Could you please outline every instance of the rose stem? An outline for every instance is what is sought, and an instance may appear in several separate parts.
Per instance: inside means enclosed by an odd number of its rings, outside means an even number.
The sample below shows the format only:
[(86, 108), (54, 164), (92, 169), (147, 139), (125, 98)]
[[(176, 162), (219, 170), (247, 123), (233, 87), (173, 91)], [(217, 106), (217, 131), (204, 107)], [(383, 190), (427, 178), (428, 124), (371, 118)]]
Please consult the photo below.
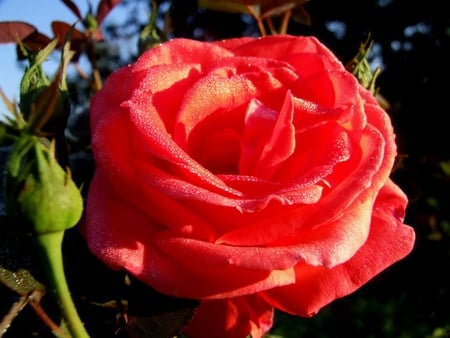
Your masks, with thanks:
[(247, 8), (252, 17), (256, 20), (261, 36), (266, 36), (266, 32), (263, 21), (255, 11), (252, 5), (246, 5)]
[(28, 297), (29, 301), (29, 305), (33, 308), (35, 312), (38, 316), (51, 330), (55, 336), (59, 337), (63, 337), (68, 334), (66, 333), (49, 317), (40, 304), (40, 302), (44, 294), (43, 290), (34, 290)]
[(35, 238), (39, 248), (40, 248), (47, 271), (47, 275), (51, 288), (51, 290), (56, 298), (64, 320), (65, 320), (69, 331), (74, 338), (90, 338), (79, 316), (72, 298), (70, 292), (65, 275), (62, 256), (62, 244), (64, 235), (64, 231), (58, 231), (49, 233), (37, 235)]
[(3, 318), (0, 323), (0, 337), (2, 337), (6, 332), (11, 325), (12, 322), (21, 310), (25, 307), (28, 302), (28, 298), (26, 295), (20, 297), (19, 301), (15, 302), (12, 306), (9, 311)]
[(283, 16), (281, 25), (280, 30), (280, 34), (286, 34), (287, 32), (290, 19), (292, 12), (292, 10), (289, 10), (285, 12)]

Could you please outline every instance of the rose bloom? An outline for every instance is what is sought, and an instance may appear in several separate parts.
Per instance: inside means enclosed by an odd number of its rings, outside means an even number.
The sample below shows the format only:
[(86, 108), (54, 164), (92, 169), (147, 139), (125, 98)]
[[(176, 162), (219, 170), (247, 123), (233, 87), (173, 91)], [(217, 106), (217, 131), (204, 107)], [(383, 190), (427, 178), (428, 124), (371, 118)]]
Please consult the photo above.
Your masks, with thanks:
[(407, 197), (389, 178), (396, 154), (395, 138), (389, 117), (369, 91), (363, 88), (332, 52), (313, 37), (275, 35), (261, 38), (238, 38), (214, 42), (174, 39), (146, 52), (133, 64), (115, 71), (92, 100), (91, 111), (92, 145), (97, 167), (87, 199), (86, 238), (91, 251), (112, 269), (123, 269), (159, 292), (173, 296), (200, 300), (200, 305), (184, 332), (192, 337), (260, 337), (271, 328), (274, 308), (308, 318), (334, 300), (353, 292), (381, 271), (408, 254), (412, 249), (415, 236), (412, 228), (403, 224)]

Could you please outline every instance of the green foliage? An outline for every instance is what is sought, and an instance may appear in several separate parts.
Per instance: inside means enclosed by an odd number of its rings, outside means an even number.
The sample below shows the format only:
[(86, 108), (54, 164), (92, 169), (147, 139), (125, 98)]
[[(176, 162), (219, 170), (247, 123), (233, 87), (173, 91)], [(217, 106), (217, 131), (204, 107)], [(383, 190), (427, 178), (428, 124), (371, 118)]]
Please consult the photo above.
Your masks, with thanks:
[[(52, 83), (42, 69), (42, 65), (57, 45), (57, 40), (54, 40), (40, 52), (30, 52), (22, 45), (23, 53), (29, 58), (30, 66), (25, 70), (20, 87), (20, 100), (19, 105), (21, 114), (15, 113), (16, 123), (12, 118), (9, 126), (18, 128), (14, 143), (10, 152), (6, 167), (6, 209), (9, 216), (23, 218), (30, 224), (32, 233), (40, 234), (63, 231), (76, 225), (82, 214), (83, 204), (81, 193), (71, 178), (70, 170), (63, 169), (57, 159), (55, 152), (55, 137), (63, 132), (67, 121), (69, 105), (68, 101), (67, 86), (65, 80), (67, 65), (73, 55), (66, 44), (63, 50), (60, 67)], [(42, 138), (43, 133), (52, 137), (51, 139)], [(5, 135), (8, 128), (4, 127)]]
[(25, 71), (20, 86), (20, 101), (19, 106), (21, 111), (24, 115), (25, 119), (29, 119), (34, 109), (36, 99), (41, 94), (42, 90), (50, 84), (50, 81), (44, 71), (42, 65), (49, 56), (55, 49), (57, 41), (54, 40), (42, 50), (37, 53), (29, 52), (25, 46), (21, 44), (20, 45), (23, 54), (24, 54), (29, 58), (30, 66)]
[(158, 12), (156, 3), (152, 0), (152, 9), (150, 17), (148, 22), (141, 30), (139, 34), (138, 43), (138, 53), (141, 54), (145, 51), (154, 47), (162, 42), (167, 41), (167, 37), (165, 33), (158, 27), (156, 23), (157, 17)]
[(379, 68), (372, 72), (370, 65), (368, 61), (368, 55), (373, 45), (373, 41), (368, 38), (365, 43), (361, 44), (358, 52), (353, 59), (349, 61), (346, 65), (346, 69), (355, 75), (355, 76), (363, 87), (371, 91), (372, 94), (376, 94), (375, 82), (378, 75), (381, 69)]

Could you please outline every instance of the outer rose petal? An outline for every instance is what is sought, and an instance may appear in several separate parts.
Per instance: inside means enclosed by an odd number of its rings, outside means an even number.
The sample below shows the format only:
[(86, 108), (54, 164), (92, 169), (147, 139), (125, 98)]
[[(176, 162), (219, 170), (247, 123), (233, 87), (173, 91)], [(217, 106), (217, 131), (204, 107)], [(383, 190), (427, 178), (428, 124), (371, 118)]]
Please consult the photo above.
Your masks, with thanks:
[[(87, 220), (86, 237), (92, 239), (88, 243), (90, 250), (104, 261), (109, 266), (114, 269), (124, 268), (142, 281), (149, 284), (158, 291), (175, 296), (189, 298), (201, 298), (212, 297), (219, 298), (234, 297), (249, 294), (275, 286), (286, 285), (294, 282), (294, 274), (292, 269), (283, 270), (251, 269), (240, 264), (232, 264), (221, 253), (228, 250), (232, 251), (231, 247), (223, 247), (217, 246), (218, 249), (214, 256), (208, 257), (208, 252), (200, 245), (208, 242), (188, 240), (190, 226), (175, 232), (161, 231), (159, 222), (152, 220), (149, 215), (130, 204), (123, 196), (116, 195), (105, 179), (102, 171), (97, 171), (95, 178), (91, 184), (87, 211)], [(181, 238), (181, 244), (194, 242), (198, 251), (196, 255), (190, 251), (185, 256), (181, 251), (184, 247), (174, 248), (180, 250), (178, 254), (184, 255), (182, 264), (172, 256), (171, 243), (165, 243), (168, 238), (177, 243), (184, 231), (185, 238)], [(195, 215), (191, 214), (180, 206), (172, 205), (178, 212), (173, 218), (191, 219), (195, 224)], [(200, 257), (203, 261), (196, 261), (196, 257)], [(166, 220), (172, 222), (171, 218)]]
[(234, 54), (225, 48), (211, 44), (205, 44), (198, 41), (180, 38), (171, 40), (152, 49), (150, 53), (144, 53), (136, 62), (133, 67), (137, 71), (149, 68), (156, 65), (171, 65), (180, 63), (203, 64), (209, 64), (213, 60), (234, 56)]
[(404, 194), (390, 179), (381, 190), (375, 203), (369, 237), (364, 245), (349, 261), (329, 269), (322, 267), (314, 267), (301, 262), (295, 267), (297, 278), (295, 284), (269, 290), (261, 293), (265, 300), (277, 308), (290, 313), (302, 316), (311, 316), (315, 314), (323, 307), (336, 299), (350, 294), (367, 282), (381, 271), (406, 256), (413, 248), (415, 234), (412, 228), (403, 224), (404, 213), (407, 200)]
[(271, 328), (273, 319), (273, 307), (269, 305), (257, 295), (251, 295), (243, 297), (203, 302), (196, 311), (193, 321), (184, 329), (184, 333), (188, 334), (189, 337), (194, 338), (214, 337), (215, 338), (246, 338), (250, 333), (252, 338), (260, 338)]

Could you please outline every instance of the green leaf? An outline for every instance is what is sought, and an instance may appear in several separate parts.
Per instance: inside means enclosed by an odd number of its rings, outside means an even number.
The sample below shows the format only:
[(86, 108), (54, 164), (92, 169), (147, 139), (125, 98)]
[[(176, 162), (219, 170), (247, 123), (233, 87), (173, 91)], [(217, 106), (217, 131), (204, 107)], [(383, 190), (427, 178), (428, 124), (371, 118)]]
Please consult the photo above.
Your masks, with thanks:
[(346, 69), (352, 73), (358, 80), (361, 85), (367, 89), (371, 91), (372, 94), (376, 94), (375, 82), (378, 75), (381, 70), (379, 67), (373, 73), (370, 67), (367, 57), (373, 45), (373, 41), (369, 37), (365, 42), (361, 44), (358, 52), (353, 59), (349, 61), (346, 65)]
[(167, 41), (167, 37), (157, 26), (156, 21), (158, 13), (158, 10), (156, 2), (152, 1), (152, 9), (148, 24), (142, 29), (139, 35), (138, 44), (138, 50), (140, 55), (145, 51), (154, 47), (162, 42)]
[(38, 282), (31, 274), (28, 270), (23, 269), (16, 271), (11, 271), (1, 266), (0, 267), (0, 282), (6, 286), (10, 289), (22, 296), (28, 295), (31, 292), (35, 290), (45, 290), (45, 286)]
[[(4, 116), (4, 121), (0, 120), (0, 127), (4, 131), (9, 130), (13, 135), (17, 131), (21, 130), (26, 126), (26, 122), (24, 121), (23, 117), (18, 110), (17, 102), (10, 101), (0, 86), (0, 98), (3, 102), (7, 108), (11, 116), (7, 115)], [(0, 138), (5, 135), (0, 132)], [(1, 140), (0, 143), (1, 145)]]
[(63, 51), (61, 56), (60, 71), (61, 75), (59, 81), (60, 85), (59, 87), (61, 91), (67, 92), (68, 89), (66, 80), (67, 74), (67, 68), (70, 62), (75, 54), (75, 52), (70, 49), (70, 41), (66, 41), (63, 47)]
[[(56, 47), (59, 42), (55, 39), (41, 51), (37, 53), (31, 53), (29, 56), (30, 66), (25, 72), (21, 82), (20, 99), (19, 107), (31, 133), (37, 135), (44, 135), (53, 137), (57, 135), (62, 135), (66, 126), (70, 109), (66, 78), (67, 67), (74, 54), (70, 49), (69, 43), (65, 40), (62, 48), (61, 59), (59, 68), (52, 82), (43, 71), (42, 64)], [(70, 38), (70, 29), (67, 33), (67, 38)], [(63, 142), (61, 136), (59, 141)], [(62, 145), (58, 142), (57, 146)]]
[(15, 103), (10, 100), (9, 99), (1, 88), (0, 86), (0, 98), (3, 102), (10, 113), (16, 113), (17, 111)]
[(43, 63), (55, 49), (58, 41), (55, 39), (43, 49), (36, 53), (28, 51), (25, 46), (21, 45), (24, 54), (28, 57), (30, 65), (25, 71), (20, 84), (20, 100), (19, 107), (26, 120), (27, 120), (32, 111), (32, 105), (35, 101), (36, 97), (40, 94), (44, 87), (49, 85), (50, 81), (43, 71), (42, 65)]

